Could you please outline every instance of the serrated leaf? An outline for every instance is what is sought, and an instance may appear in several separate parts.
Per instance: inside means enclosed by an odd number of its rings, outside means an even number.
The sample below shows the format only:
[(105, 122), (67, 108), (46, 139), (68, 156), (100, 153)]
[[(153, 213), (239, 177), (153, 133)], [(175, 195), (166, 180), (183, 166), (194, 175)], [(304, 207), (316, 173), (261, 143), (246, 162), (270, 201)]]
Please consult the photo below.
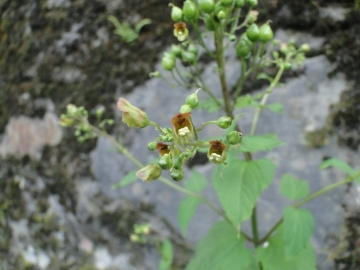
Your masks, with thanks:
[[(218, 110), (220, 107), (220, 105), (215, 102), (212, 98), (208, 98), (206, 99), (200, 100), (200, 101), (197, 107), (199, 109), (203, 109), (209, 112), (213, 112)], [(219, 99), (220, 103), (222, 103), (222, 101), (223, 100)]]
[(234, 106), (237, 108), (243, 108), (251, 106), (251, 105), (253, 101), (253, 99), (250, 94), (246, 94), (246, 95), (241, 96), (237, 98)]
[[(319, 169), (324, 169), (330, 167), (334, 167), (338, 168), (343, 171), (348, 175), (350, 176), (354, 176), (356, 174), (356, 170), (355, 170), (352, 168), (345, 162), (339, 159), (335, 158), (331, 158), (322, 162), (322, 163), (319, 167)], [(357, 182), (360, 183), (360, 177), (355, 178), (356, 183)]]
[(291, 207), (286, 207), (284, 210), (284, 216), (283, 214), (284, 222), (284, 241), (285, 255), (286, 259), (290, 259), (294, 257), (299, 254), (302, 250), (306, 248), (312, 235), (314, 226), (314, 220), (312, 214), (308, 210), (302, 209), (298, 209)]
[(258, 198), (263, 190), (269, 186), (274, 176), (275, 166), (270, 160), (264, 159), (253, 161), (246, 161), (238, 159), (229, 159), (227, 165), (220, 165), (214, 170), (213, 177), (213, 184), (220, 202), (226, 213), (233, 222), (237, 224), (248, 219), (251, 216), (252, 210)]
[(237, 238), (237, 231), (225, 221), (219, 221), (212, 226), (207, 236), (202, 239), (197, 246), (195, 256), (186, 267), (186, 270), (217, 270), (221, 269), (226, 270), (234, 270), (245, 269), (250, 264), (252, 257), (252, 251), (246, 248), (244, 244), (244, 239), (241, 237)]
[(274, 79), (270, 76), (264, 73), (259, 73), (261, 74), (258, 74), (256, 78), (257, 80), (264, 79), (269, 81), (270, 83), (273, 82)]
[(266, 105), (266, 109), (267, 108), (274, 112), (275, 113), (283, 113), (284, 109), (282, 104), (280, 103), (274, 103)]
[(306, 246), (299, 254), (292, 258), (287, 260), (285, 257), (283, 236), (282, 227), (277, 230), (276, 235), (270, 238), (266, 245), (261, 246), (256, 249), (257, 253), (257, 258), (262, 264), (264, 270), (306, 270), (316, 270), (316, 260), (315, 253), (314, 249), (308, 241)]
[(243, 152), (249, 152), (268, 151), (273, 149), (276, 147), (283, 145), (284, 143), (278, 140), (278, 138), (276, 134), (269, 134), (265, 135), (243, 136), (239, 149)]
[(173, 259), (173, 248), (172, 244), (169, 239), (165, 238), (162, 244), (161, 255), (162, 258), (161, 259), (159, 263), (159, 270), (167, 270), (171, 266)]
[(191, 176), (187, 179), (184, 182), (184, 186), (185, 188), (194, 192), (200, 193), (206, 186), (207, 185), (207, 181), (205, 177), (201, 174), (195, 170), (193, 170)]
[(126, 174), (118, 183), (113, 185), (112, 188), (112, 189), (116, 189), (122, 187), (123, 187), (132, 183), (136, 181), (139, 178), (136, 175), (137, 170), (133, 170)]
[(189, 196), (184, 198), (183, 198), (179, 206), (178, 213), (178, 218), (179, 226), (181, 230), (183, 236), (185, 237), (187, 232), (187, 228), (188, 224), (194, 215), (197, 207), (202, 201), (202, 199), (197, 197)]
[(286, 174), (282, 177), (280, 189), (283, 196), (292, 200), (296, 200), (300, 198), (302, 198), (308, 195), (309, 193), (309, 187), (308, 183), (304, 180), (300, 180), (295, 178), (291, 175), (290, 174)]

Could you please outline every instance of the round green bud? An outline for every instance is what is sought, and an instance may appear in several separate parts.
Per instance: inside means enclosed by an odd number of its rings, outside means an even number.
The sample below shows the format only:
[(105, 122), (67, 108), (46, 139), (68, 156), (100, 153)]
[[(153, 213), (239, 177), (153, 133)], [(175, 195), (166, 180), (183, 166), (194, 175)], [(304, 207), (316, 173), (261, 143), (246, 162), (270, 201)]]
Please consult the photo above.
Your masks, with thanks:
[(214, 9), (215, 5), (215, 1), (213, 0), (199, 0), (199, 3), (200, 9), (202, 12), (210, 14)]
[(310, 45), (306, 43), (304, 44), (302, 44), (299, 49), (301, 52), (308, 52), (310, 49)]
[(272, 40), (274, 35), (272, 30), (269, 24), (270, 23), (264, 23), (259, 29), (259, 37), (260, 41), (264, 42), (265, 43), (271, 40)]
[(190, 158), (191, 154), (188, 152), (184, 152), (180, 154), (180, 158), (184, 161), (184, 160), (188, 160)]
[(196, 59), (196, 55), (193, 53), (188, 51), (184, 51), (182, 54), (182, 62), (184, 66), (194, 65), (193, 64), (195, 63)]
[(172, 165), (172, 160), (170, 156), (171, 155), (166, 154), (164, 155), (159, 159), (158, 164), (161, 168), (162, 169), (164, 170), (168, 170), (172, 167), (173, 163)]
[(192, 110), (192, 108), (187, 104), (185, 104), (181, 106), (180, 109), (180, 113), (185, 113), (193, 111)]
[(193, 43), (190, 43), (188, 46), (187, 51), (191, 52), (197, 56), (198, 54), (198, 50), (197, 46)]
[(174, 156), (172, 160), (173, 164), (173, 168), (175, 169), (179, 169), (182, 168), (183, 164), (183, 162), (180, 156), (178, 155), (176, 156)]
[(247, 29), (246, 34), (250, 41), (254, 42), (258, 40), (260, 31), (259, 32), (259, 27), (254, 23), (250, 25)]
[(234, 42), (236, 40), (236, 36), (234, 35), (229, 35), (229, 40), (230, 42)]
[(242, 139), (242, 133), (234, 130), (233, 130), (229, 132), (226, 137), (228, 143), (232, 145), (234, 145), (240, 143)]
[(235, 0), (235, 7), (238, 8), (242, 8), (245, 4), (245, 0)]
[(176, 57), (181, 58), (182, 50), (180, 46), (173, 44), (172, 43), (171, 49), (171, 53)]
[(246, 0), (246, 2), (250, 7), (254, 7), (258, 5), (258, 0)]
[(154, 151), (156, 148), (157, 143), (155, 141), (153, 142), (148, 143), (147, 148), (149, 149), (147, 150)]
[(196, 92), (190, 95), (186, 98), (185, 104), (189, 105), (190, 108), (193, 109), (199, 104), (199, 100), (197, 92), (199, 91), (197, 90)]
[(230, 127), (232, 122), (232, 118), (227, 116), (222, 116), (224, 117), (220, 117), (216, 122), (216, 123), (220, 128), (225, 129)]
[(196, 18), (197, 12), (197, 8), (194, 2), (190, 1), (191, 0), (187, 0), (184, 2), (183, 9), (183, 14), (185, 18), (189, 20), (194, 19)]
[(183, 179), (184, 175), (184, 173), (182, 169), (181, 168), (179, 169), (174, 169), (174, 167), (171, 171), (170, 175), (173, 180), (176, 181), (181, 181)]
[(291, 70), (292, 66), (292, 64), (288, 62), (284, 64), (284, 69), (287, 70)]
[(220, 20), (225, 19), (226, 18), (226, 14), (225, 11), (221, 10), (216, 14), (216, 17)]
[(226, 18), (229, 15), (230, 9), (224, 6), (221, 2), (217, 2), (215, 5), (215, 7), (213, 13), (219, 20)]
[(233, 0), (220, 0), (221, 4), (225, 6), (228, 6), (232, 4)]
[(174, 68), (175, 64), (175, 60), (171, 57), (163, 57), (162, 60), (161, 64), (164, 70), (170, 71)]
[(250, 46), (246, 40), (242, 39), (240, 39), (236, 46), (236, 53), (239, 58), (244, 58), (248, 55), (249, 55), (251, 49)]
[(172, 5), (171, 18), (173, 21), (177, 22), (181, 22), (183, 17), (183, 13), (182, 9), (174, 5)]

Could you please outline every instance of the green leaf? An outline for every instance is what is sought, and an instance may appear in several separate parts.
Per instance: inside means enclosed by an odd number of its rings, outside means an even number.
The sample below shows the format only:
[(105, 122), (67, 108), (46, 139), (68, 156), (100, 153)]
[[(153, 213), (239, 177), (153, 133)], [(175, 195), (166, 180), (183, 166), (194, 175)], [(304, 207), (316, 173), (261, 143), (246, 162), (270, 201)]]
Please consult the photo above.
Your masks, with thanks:
[(284, 244), (283, 235), (281, 226), (277, 231), (276, 235), (270, 238), (266, 245), (257, 248), (257, 259), (261, 262), (263, 266), (263, 270), (316, 270), (316, 260), (315, 253), (314, 249), (308, 241), (306, 246), (299, 254), (294, 257), (290, 259), (285, 259)]
[(167, 270), (171, 266), (173, 259), (173, 248), (172, 243), (168, 240), (170, 239), (165, 238), (162, 244), (161, 257), (162, 257), (159, 263), (159, 270)]
[[(348, 175), (351, 176), (353, 176), (358, 172), (352, 168), (345, 162), (339, 159), (335, 158), (329, 158), (331, 159), (327, 159), (320, 165), (319, 169), (324, 169), (330, 167), (334, 167), (338, 168), (343, 171)], [(360, 183), (360, 176), (354, 179), (356, 182)]]
[(252, 251), (245, 247), (243, 238), (237, 236), (237, 231), (225, 221), (219, 221), (212, 226), (207, 236), (202, 239), (197, 246), (195, 256), (186, 267), (186, 270), (234, 270), (245, 269), (250, 264), (252, 257)]
[(292, 200), (296, 200), (300, 198), (302, 198), (308, 195), (309, 193), (309, 187), (308, 183), (304, 180), (300, 180), (295, 178), (291, 175), (289, 174), (285, 174), (282, 178), (281, 182), (281, 186), (280, 188), (283, 196)]
[(116, 189), (122, 187), (123, 187), (132, 183), (138, 179), (138, 177), (136, 175), (137, 170), (132, 170), (134, 171), (131, 171), (122, 178), (118, 183), (113, 185), (112, 188), (112, 189)]
[(269, 109), (275, 113), (283, 113), (283, 111), (284, 109), (282, 104), (280, 103), (274, 103), (266, 105), (266, 109), (267, 108)]
[[(219, 111), (220, 105), (215, 102), (212, 98), (206, 98), (208, 99), (200, 100), (200, 101), (197, 107), (199, 109), (203, 109), (208, 111), (209, 112)], [(219, 103), (222, 103), (222, 99), (217, 99), (221, 102)]]
[(270, 160), (264, 159), (253, 161), (246, 161), (238, 159), (229, 159), (227, 165), (220, 165), (215, 168), (213, 175), (213, 184), (220, 202), (229, 218), (235, 223), (239, 223), (246, 220), (251, 216), (252, 210), (258, 198), (263, 190), (269, 186), (274, 176), (275, 166)]
[(264, 79), (268, 80), (270, 83), (273, 82), (274, 79), (270, 76), (264, 73), (259, 73), (261, 74), (258, 74), (256, 78), (257, 80)]
[(194, 169), (190, 177), (184, 181), (184, 186), (185, 188), (194, 192), (200, 192), (206, 187), (207, 183), (207, 181), (205, 177), (201, 174), (195, 170)]
[(144, 27), (146, 25), (150, 24), (153, 22), (150, 19), (146, 18), (144, 19), (143, 19), (136, 24), (135, 26), (135, 30), (138, 34), (139, 33), (143, 26)]
[(312, 235), (314, 226), (314, 220), (312, 214), (308, 210), (302, 209), (297, 209), (289, 206), (284, 209), (284, 238), (285, 246), (284, 244), (285, 252), (285, 256), (288, 260), (292, 258), (298, 254), (304, 249), (306, 248)]
[(197, 197), (190, 196), (186, 196), (188, 197), (183, 198), (179, 206), (178, 213), (178, 218), (179, 226), (181, 230), (183, 236), (185, 237), (187, 232), (187, 228), (188, 224), (194, 215), (197, 207), (202, 201), (202, 199)]
[(250, 94), (246, 94), (246, 95), (241, 96), (237, 98), (234, 106), (237, 108), (243, 108), (251, 106), (251, 105), (253, 101), (253, 99)]
[(274, 149), (275, 147), (283, 145), (284, 143), (278, 140), (278, 138), (276, 134), (266, 134), (268, 135), (264, 135), (260, 136), (259, 135), (249, 136), (243, 136), (239, 149), (243, 152), (249, 152), (268, 151)]

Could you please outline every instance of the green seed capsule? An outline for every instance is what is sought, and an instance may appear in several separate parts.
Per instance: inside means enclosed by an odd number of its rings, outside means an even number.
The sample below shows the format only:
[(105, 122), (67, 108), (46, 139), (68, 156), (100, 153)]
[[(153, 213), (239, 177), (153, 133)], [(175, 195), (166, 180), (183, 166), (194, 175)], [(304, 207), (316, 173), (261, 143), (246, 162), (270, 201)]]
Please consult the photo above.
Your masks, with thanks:
[(171, 48), (171, 52), (173, 55), (173, 56), (181, 58), (182, 50), (180, 46), (173, 44), (172, 44)]
[(189, 0), (187, 0), (184, 2), (183, 9), (183, 14), (185, 18), (189, 20), (197, 18), (196, 17), (197, 13), (197, 9), (196, 4)]
[(185, 103), (192, 109), (193, 109), (199, 104), (199, 100), (198, 96), (197, 91), (196, 92), (192, 94), (187, 97)]
[(258, 40), (260, 31), (259, 32), (259, 28), (255, 23), (251, 25), (247, 28), (246, 34), (250, 41), (255, 42)]
[(179, 169), (182, 168), (183, 164), (183, 162), (181, 158), (179, 157), (181, 156), (174, 156), (172, 160), (173, 164), (173, 168), (175, 169)]
[(284, 69), (287, 70), (291, 70), (292, 66), (292, 64), (287, 62), (287, 63), (284, 64)]
[(192, 108), (187, 104), (185, 104), (181, 106), (179, 111), (181, 112), (179, 113), (185, 113), (193, 111), (192, 110)]
[(243, 58), (250, 54), (250, 47), (248, 43), (243, 39), (240, 39), (236, 46), (236, 53), (239, 58)]
[(199, 2), (200, 10), (205, 13), (210, 14), (214, 9), (215, 5), (215, 1), (213, 0), (200, 0)]
[(207, 17), (205, 21), (205, 25), (207, 30), (211, 31), (215, 31), (216, 30), (216, 26), (214, 21), (211, 17)]
[(221, 4), (225, 6), (228, 6), (232, 4), (233, 0), (220, 0)]
[(246, 0), (246, 2), (250, 7), (254, 7), (258, 5), (258, 0)]
[(150, 142), (147, 146), (148, 150), (153, 151), (157, 148), (156, 147), (157, 143), (155, 142)]
[(193, 64), (195, 63), (196, 59), (196, 55), (193, 53), (188, 51), (184, 51), (182, 54), (182, 62), (184, 66), (194, 65)]
[(242, 8), (245, 4), (245, 0), (235, 0), (235, 7), (238, 8)]
[(232, 131), (231, 131), (227, 134), (226, 138), (228, 143), (232, 145), (234, 145), (240, 143), (242, 139), (242, 133), (234, 130)]
[(196, 57), (198, 54), (198, 49), (196, 45), (192, 43), (190, 43), (187, 49), (187, 51), (192, 53), (195, 54)]
[(182, 9), (178, 7), (173, 5), (172, 8), (171, 15), (171, 19), (176, 22), (181, 22), (183, 17), (183, 13)]
[(272, 40), (274, 35), (272, 30), (269, 24), (270, 23), (264, 23), (259, 29), (259, 37), (260, 41), (264, 42), (265, 43), (271, 40)]
[(171, 57), (166, 57), (166, 56), (162, 58), (162, 60), (161, 64), (163, 68), (164, 69), (170, 71), (174, 68), (175, 64), (175, 60)]
[(173, 166), (171, 157), (167, 154), (164, 155), (159, 159), (158, 164), (161, 168), (161, 169), (166, 170), (168, 170)]
[(232, 122), (232, 118), (227, 116), (222, 116), (224, 117), (220, 117), (216, 122), (216, 123), (220, 128), (224, 129), (229, 128)]
[(173, 180), (176, 181), (181, 181), (183, 179), (184, 175), (184, 173), (182, 169), (174, 169), (174, 167), (171, 171), (170, 175)]

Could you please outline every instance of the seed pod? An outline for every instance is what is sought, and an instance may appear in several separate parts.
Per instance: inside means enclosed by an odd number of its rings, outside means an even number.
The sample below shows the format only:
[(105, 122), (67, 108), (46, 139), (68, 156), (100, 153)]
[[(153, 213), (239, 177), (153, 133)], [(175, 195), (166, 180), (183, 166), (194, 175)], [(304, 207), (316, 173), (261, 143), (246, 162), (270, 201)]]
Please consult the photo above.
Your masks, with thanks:
[(259, 32), (259, 27), (254, 23), (248, 27), (246, 33), (246, 34), (250, 41), (255, 42), (258, 40), (260, 31)]
[(214, 31), (216, 30), (216, 26), (214, 20), (213, 21), (212, 16), (211, 18), (210, 16), (206, 18), (205, 23), (206, 29), (210, 31)]
[(181, 156), (174, 156), (172, 160), (173, 166), (174, 169), (178, 169), (182, 168), (183, 164), (183, 162), (181, 158), (179, 157)]
[(269, 24), (270, 23), (264, 23), (259, 29), (259, 37), (260, 41), (264, 42), (265, 43), (271, 40), (272, 40), (274, 35), (272, 30)]
[(184, 51), (182, 54), (182, 62), (184, 66), (194, 65), (193, 64), (195, 63), (196, 59), (196, 55), (193, 53), (188, 51)]
[(187, 51), (191, 52), (197, 56), (198, 54), (198, 50), (197, 46), (193, 43), (190, 43), (188, 46)]
[(232, 122), (232, 118), (227, 116), (222, 116), (224, 117), (220, 117), (216, 122), (216, 123), (220, 128), (225, 129), (230, 127)]
[(184, 173), (182, 169), (174, 169), (174, 167), (171, 171), (170, 175), (173, 180), (176, 181), (181, 181), (183, 179), (184, 175)]
[(192, 94), (187, 97), (185, 103), (192, 109), (193, 109), (199, 104), (199, 100), (197, 92), (199, 91), (197, 90), (196, 92)]
[(181, 106), (179, 111), (181, 112), (179, 113), (185, 113), (193, 111), (192, 110), (192, 108), (187, 104), (185, 104)]
[(238, 8), (242, 8), (245, 4), (245, 0), (235, 0), (235, 7)]
[(233, 0), (220, 0), (221, 4), (225, 6), (230, 6), (232, 4)]
[(171, 57), (164, 56), (162, 59), (162, 60), (161, 64), (164, 70), (170, 71), (174, 68), (175, 64), (175, 60)]
[(172, 165), (172, 160), (170, 156), (171, 155), (166, 154), (164, 155), (159, 159), (158, 164), (161, 168), (162, 169), (164, 170), (168, 170), (172, 167), (173, 163)]
[(152, 142), (148, 143), (147, 148), (149, 149), (147, 150), (154, 151), (156, 149), (157, 143), (158, 142), (153, 141), (155, 142)]
[(239, 58), (244, 58), (248, 56), (250, 52), (250, 47), (248, 43), (244, 39), (240, 39), (236, 46), (236, 53)]
[(246, 0), (246, 2), (250, 7), (254, 7), (258, 5), (258, 0)]
[(240, 143), (242, 139), (242, 133), (234, 130), (232, 131), (231, 131), (227, 134), (226, 138), (228, 143), (232, 145), (234, 145)]
[(178, 22), (182, 21), (183, 16), (183, 12), (182, 9), (174, 5), (172, 5), (171, 18), (173, 21)]
[(191, 20), (196, 18), (197, 10), (196, 4), (189, 0), (187, 0), (184, 2), (183, 9), (183, 14), (186, 19)]
[(172, 44), (171, 48), (171, 52), (173, 56), (180, 58), (181, 58), (182, 50), (180, 46), (173, 44)]
[(210, 13), (214, 10), (215, 4), (214, 0), (199, 0), (199, 3), (200, 9), (202, 12), (210, 14)]

